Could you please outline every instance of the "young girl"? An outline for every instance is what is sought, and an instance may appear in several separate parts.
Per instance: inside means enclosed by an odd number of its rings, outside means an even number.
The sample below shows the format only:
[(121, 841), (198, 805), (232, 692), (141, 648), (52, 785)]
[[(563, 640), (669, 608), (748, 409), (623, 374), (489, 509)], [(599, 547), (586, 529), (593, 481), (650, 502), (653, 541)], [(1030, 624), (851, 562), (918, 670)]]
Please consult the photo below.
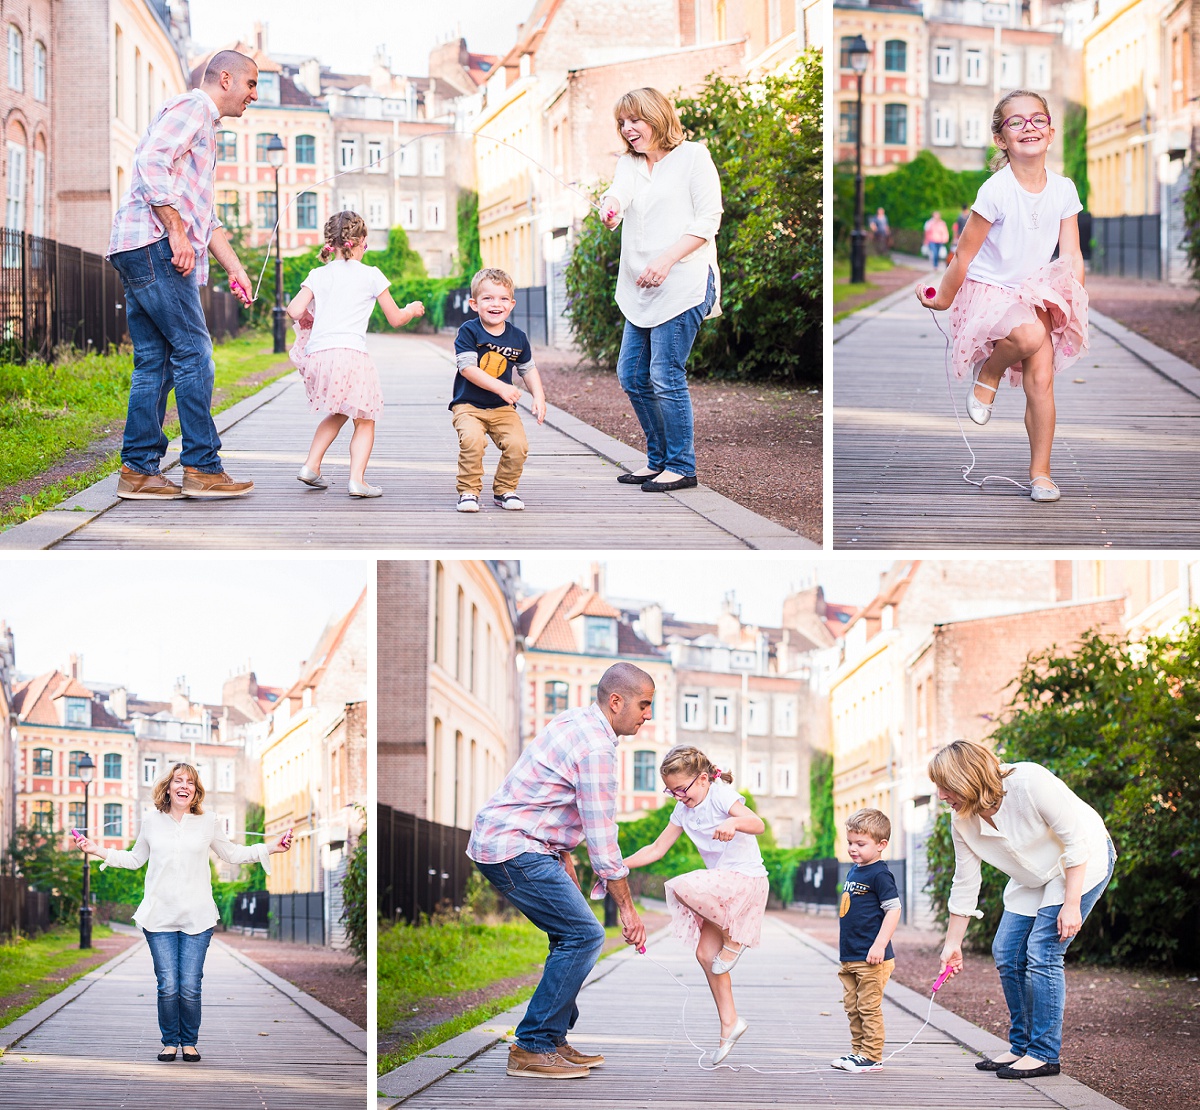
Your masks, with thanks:
[[(1030, 443), (1030, 498), (1039, 502), (1057, 501), (1061, 494), (1050, 475), (1050, 455), (1055, 426), (1054, 375), (1072, 364), (1087, 347), (1087, 299), (1077, 217), (1082, 208), (1073, 182), (1045, 168), (1046, 157), (1054, 132), (1047, 102), (1040, 94), (1019, 90), (1004, 96), (993, 112), (992, 130), (997, 152), (991, 167), (997, 171), (980, 189), (955, 254), (934, 297), (927, 297), (924, 285), (916, 293), (922, 305), (937, 310), (952, 308), (953, 368), (957, 378), (971, 377), (966, 409), (973, 422), (987, 423), (1001, 379), (1007, 374), (1012, 385), (1022, 385), (1026, 395), (1025, 423)], [(1050, 262), (1056, 246), (1060, 257)]]
[(310, 411), (327, 413), (316, 428), (307, 459), (297, 475), (299, 481), (322, 490), (329, 484), (320, 474), (323, 457), (348, 419), (354, 419), (354, 430), (350, 445), (351, 468), (347, 491), (351, 497), (381, 497), (382, 488), (367, 484), (364, 473), (374, 442), (375, 419), (383, 407), (378, 373), (366, 350), (365, 332), (372, 309), (377, 301), (391, 325), (398, 327), (425, 313), (423, 304), (417, 300), (400, 309), (389, 292), (389, 281), (378, 268), (362, 264), (368, 235), (364, 220), (354, 212), (342, 211), (329, 218), (324, 227), (325, 244), (319, 256), (327, 264), (310, 272), (286, 312), (296, 322), (297, 338), (290, 355), (304, 380)]
[(659, 768), (666, 790), (677, 801), (669, 823), (653, 844), (643, 847), (623, 861), (632, 869), (661, 859), (685, 830), (705, 861), (706, 870), (693, 871), (666, 882), (666, 896), (677, 938), (693, 946), (715, 1000), (721, 1024), (720, 1042), (711, 1062), (721, 1063), (747, 1028), (747, 1023), (737, 1016), (729, 973), (746, 947), (757, 946), (768, 893), (768, 879), (756, 838), (765, 828), (763, 821), (747, 808), (740, 794), (731, 787), (732, 774), (718, 770), (706, 756), (694, 747), (679, 745), (668, 752)]

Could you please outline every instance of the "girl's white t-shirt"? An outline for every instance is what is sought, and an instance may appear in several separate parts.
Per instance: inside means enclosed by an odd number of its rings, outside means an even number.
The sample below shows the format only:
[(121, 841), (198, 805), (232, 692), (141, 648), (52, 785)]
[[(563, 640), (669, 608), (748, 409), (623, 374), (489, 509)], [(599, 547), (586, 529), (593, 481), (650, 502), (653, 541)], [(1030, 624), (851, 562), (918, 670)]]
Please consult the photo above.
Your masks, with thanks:
[(730, 816), (730, 807), (746, 799), (731, 785), (718, 778), (711, 785), (705, 799), (692, 809), (678, 801), (670, 818), (671, 823), (681, 827), (694, 842), (704, 861), (706, 868), (729, 870), (753, 877), (766, 876), (757, 837), (738, 831), (730, 842), (712, 839), (714, 830)]
[(1061, 221), (1077, 214), (1082, 208), (1074, 182), (1048, 169), (1046, 187), (1039, 193), (1030, 193), (1018, 183), (1010, 165), (1006, 165), (982, 184), (972, 210), (992, 224), (984, 242), (968, 268), (967, 279), (1007, 288), (1016, 288), (1050, 261), (1058, 244)]
[(336, 348), (347, 348), (366, 353), (365, 335), (368, 322), (377, 297), (389, 287), (389, 281), (379, 269), (356, 260), (338, 258), (311, 271), (302, 284), (313, 292), (315, 300), (312, 309), (314, 323), (306, 349), (309, 354)]

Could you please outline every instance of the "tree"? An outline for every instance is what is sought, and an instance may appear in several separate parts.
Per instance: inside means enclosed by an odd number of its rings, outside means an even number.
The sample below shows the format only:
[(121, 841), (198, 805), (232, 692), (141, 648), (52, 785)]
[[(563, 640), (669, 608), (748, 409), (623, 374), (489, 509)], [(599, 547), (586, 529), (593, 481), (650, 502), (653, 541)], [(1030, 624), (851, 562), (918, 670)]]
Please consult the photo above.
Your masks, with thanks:
[(29, 826), (17, 826), (10, 844), (9, 856), (18, 876), (24, 877), (30, 887), (49, 896), (50, 921), (60, 923), (72, 921), (78, 913), (82, 899), (83, 855), (77, 850), (65, 851), (57, 847), (53, 837)]
[(343, 907), (341, 920), (345, 926), (350, 946), (360, 962), (365, 962), (367, 950), (368, 899), (367, 894), (367, 834), (365, 822), (366, 810), (360, 804), (357, 808), (363, 821), (363, 831), (355, 843), (349, 857), (346, 875), (343, 881), (342, 892)]

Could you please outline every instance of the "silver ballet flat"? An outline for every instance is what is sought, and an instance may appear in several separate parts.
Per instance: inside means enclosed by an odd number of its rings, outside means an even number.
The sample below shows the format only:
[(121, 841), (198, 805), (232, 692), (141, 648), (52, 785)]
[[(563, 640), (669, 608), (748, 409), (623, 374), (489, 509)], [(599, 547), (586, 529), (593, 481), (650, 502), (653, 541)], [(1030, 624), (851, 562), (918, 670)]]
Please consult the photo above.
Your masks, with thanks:
[(309, 469), (306, 465), (301, 467), (296, 476), (299, 481), (314, 488), (321, 489), (328, 489), (328, 482), (319, 473)]
[[(1035, 502), (1057, 502), (1061, 496), (1060, 490), (1048, 475), (1038, 475), (1031, 478), (1030, 491), (1030, 499)], [(1040, 481), (1049, 482), (1048, 486), (1035, 484)]]
[(730, 1036), (720, 1038), (718, 1047), (712, 1057), (712, 1064), (716, 1065), (721, 1063), (729, 1054), (737, 1041), (748, 1029), (748, 1023), (740, 1017)]
[(367, 483), (358, 483), (352, 480), (348, 480), (347, 490), (350, 497), (359, 498), (374, 498), (381, 497), (383, 492), (381, 487), (371, 485)]
[[(971, 420), (975, 423), (982, 426), (988, 422), (992, 413), (992, 409), (997, 391), (997, 387), (990, 386), (985, 383), (979, 382), (978, 377), (983, 365), (981, 362), (976, 368), (972, 378), (972, 383), (967, 395), (966, 409)], [(980, 402), (975, 395), (975, 389), (977, 385), (991, 392), (993, 396), (993, 401), (988, 403)]]

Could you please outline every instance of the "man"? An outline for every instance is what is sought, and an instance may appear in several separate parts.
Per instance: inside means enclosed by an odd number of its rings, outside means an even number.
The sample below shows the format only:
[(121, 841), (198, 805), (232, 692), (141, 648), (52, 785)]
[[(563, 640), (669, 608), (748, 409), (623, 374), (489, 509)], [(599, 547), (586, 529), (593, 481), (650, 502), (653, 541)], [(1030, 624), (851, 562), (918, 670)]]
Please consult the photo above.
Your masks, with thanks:
[(881, 255), (885, 254), (890, 250), (892, 243), (890, 225), (884, 208), (879, 206), (875, 215), (869, 219), (869, 227), (873, 235), (877, 252)]
[[(131, 188), (115, 217), (107, 256), (121, 276), (134, 361), (117, 494), (122, 498), (155, 500), (241, 496), (252, 490), (253, 481), (235, 482), (225, 473), (218, 453), (221, 444), (210, 412), (215, 372), (211, 340), (200, 303), (199, 287), (207, 282), (209, 249), (229, 275), (232, 288), (245, 305), (250, 303), (250, 283), (214, 211), (217, 122), (224, 116), (240, 116), (257, 97), (258, 69), (251, 59), (235, 51), (220, 51), (208, 62), (200, 88), (170, 99), (163, 106), (135, 150)], [(160, 463), (169, 443), (164, 431), (167, 397), (173, 386), (181, 429), (184, 476), (182, 487), (160, 474)]]
[(571, 850), (584, 842), (600, 888), (605, 886), (618, 905), (624, 940), (637, 947), (645, 943), (645, 929), (634, 906), (618, 844), (615, 819), (618, 737), (634, 735), (651, 715), (655, 684), (648, 674), (629, 663), (616, 663), (601, 676), (595, 704), (562, 713), (526, 748), (498, 791), (477, 816), (466, 852), (489, 882), (552, 939), (543, 974), (509, 1049), (508, 1076), (558, 1079), (584, 1077), (604, 1056), (581, 1053), (567, 1043), (567, 1033), (578, 1017), (576, 997), (602, 949), (606, 935), (578, 885)]

